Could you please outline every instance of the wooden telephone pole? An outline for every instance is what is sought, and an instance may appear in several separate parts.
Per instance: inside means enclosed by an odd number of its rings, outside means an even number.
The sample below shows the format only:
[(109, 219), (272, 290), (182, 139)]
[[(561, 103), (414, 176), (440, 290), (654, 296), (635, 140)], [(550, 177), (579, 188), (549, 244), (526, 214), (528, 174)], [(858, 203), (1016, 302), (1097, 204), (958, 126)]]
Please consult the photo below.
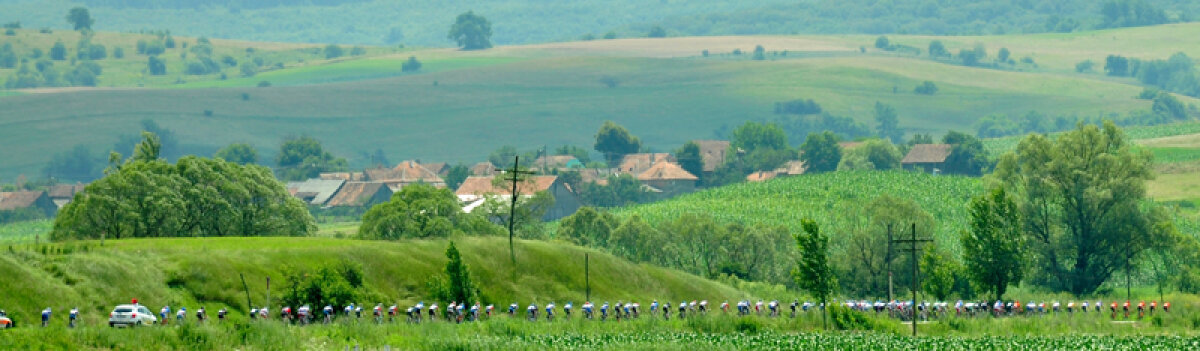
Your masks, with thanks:
[(507, 172), (509, 176), (505, 180), (511, 181), (512, 187), (511, 193), (510, 214), (508, 226), (510, 250), (511, 261), (512, 265), (512, 280), (515, 284), (517, 277), (517, 265), (515, 255), (514, 236), (515, 238), (515, 209), (517, 205), (517, 200), (519, 195), (518, 190), (518, 182), (522, 180), (521, 175), (526, 174), (532, 174), (535, 172), (527, 171), (521, 171), (519, 168), (519, 156), (514, 156), (514, 162), (511, 168)]
[(912, 269), (912, 304), (911, 308), (913, 317), (911, 321), (912, 325), (913, 336), (917, 336), (917, 293), (919, 288), (917, 254), (920, 250), (916, 247), (918, 243), (923, 243), (933, 241), (925, 238), (920, 239), (916, 238), (915, 223), (911, 225), (911, 239), (900, 239), (892, 240), (891, 243), (902, 244), (910, 244), (910, 248), (904, 250), (910, 253)]

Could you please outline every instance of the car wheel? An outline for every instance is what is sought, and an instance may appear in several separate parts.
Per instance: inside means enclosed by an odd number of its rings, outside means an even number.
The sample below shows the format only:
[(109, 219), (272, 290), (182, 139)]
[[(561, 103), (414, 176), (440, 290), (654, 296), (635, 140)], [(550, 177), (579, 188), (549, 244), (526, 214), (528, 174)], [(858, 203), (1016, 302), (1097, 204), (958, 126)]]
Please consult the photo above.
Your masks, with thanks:
[(115, 327), (114, 323), (110, 322), (109, 323), (110, 328), (111, 328)]
[(139, 327), (143, 326), (142, 325), (142, 323), (143, 322), (140, 321), (136, 322), (136, 326)]

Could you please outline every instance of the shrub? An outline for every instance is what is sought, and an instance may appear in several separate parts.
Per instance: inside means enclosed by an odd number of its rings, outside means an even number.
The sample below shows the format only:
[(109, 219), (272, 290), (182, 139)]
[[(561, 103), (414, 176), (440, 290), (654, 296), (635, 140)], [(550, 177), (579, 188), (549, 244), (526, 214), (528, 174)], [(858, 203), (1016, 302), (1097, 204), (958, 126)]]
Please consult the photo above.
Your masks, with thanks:
[(936, 84), (930, 81), (925, 81), (921, 84), (914, 88), (914, 93), (922, 95), (934, 95), (938, 90)]
[(326, 59), (331, 59), (343, 56), (343, 49), (339, 46), (334, 44), (330, 44), (325, 47), (323, 51)]
[(87, 47), (88, 56), (87, 57), (92, 60), (101, 60), (107, 58), (107, 50), (105, 46), (98, 44), (92, 44)]
[(356, 46), (351, 49), (350, 54), (352, 56), (360, 56), (366, 54), (366, 49), (360, 46)]
[(402, 72), (414, 72), (419, 71), (422, 65), (414, 56), (410, 56), (410, 58), (402, 64)]
[(112, 54), (114, 58), (119, 59), (125, 58), (124, 57), (124, 51), (122, 47), (114, 47)]
[(257, 85), (257, 87), (263, 88), (264, 87), (270, 87), (271, 85), (272, 84), (268, 81), (263, 80), (265, 81), (260, 81)]
[(166, 75), (166, 66), (164, 60), (160, 59), (156, 56), (150, 56), (148, 59), (148, 70), (151, 75)]
[(6, 29), (5, 31), (5, 35), (8, 36), (15, 36), (16, 34), (15, 30), (11, 29)]

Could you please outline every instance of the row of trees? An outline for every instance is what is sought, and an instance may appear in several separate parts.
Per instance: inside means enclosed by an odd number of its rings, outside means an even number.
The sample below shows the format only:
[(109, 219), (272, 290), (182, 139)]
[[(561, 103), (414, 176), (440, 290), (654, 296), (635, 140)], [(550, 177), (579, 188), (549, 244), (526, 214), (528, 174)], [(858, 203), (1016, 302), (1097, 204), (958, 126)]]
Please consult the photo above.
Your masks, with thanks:
[(244, 166), (220, 160), (188, 156), (171, 165), (160, 158), (161, 144), (155, 135), (147, 132), (131, 157), (122, 162), (120, 154), (114, 152), (110, 157), (110, 165), (104, 177), (88, 185), (85, 191), (64, 207), (56, 219), (51, 236), (54, 240), (142, 237), (215, 236), (295, 236), (308, 235), (315, 231), (315, 222), (301, 201), (291, 196), (267, 168), (250, 165)]
[(1116, 55), (1110, 55), (1106, 58), (1104, 69), (1107, 75), (1121, 77), (1134, 77), (1144, 84), (1165, 90), (1195, 97), (1200, 97), (1200, 75), (1196, 72), (1194, 59), (1181, 52), (1173, 55), (1166, 60), (1143, 60)]
[(678, 269), (708, 278), (729, 275), (745, 279), (791, 285), (788, 273), (794, 260), (791, 235), (787, 228), (760, 225), (720, 224), (708, 215), (684, 214), (675, 220), (657, 227), (652, 226), (636, 215), (621, 221), (612, 214), (585, 207), (561, 221), (556, 237), (579, 245), (605, 249), (622, 258)]

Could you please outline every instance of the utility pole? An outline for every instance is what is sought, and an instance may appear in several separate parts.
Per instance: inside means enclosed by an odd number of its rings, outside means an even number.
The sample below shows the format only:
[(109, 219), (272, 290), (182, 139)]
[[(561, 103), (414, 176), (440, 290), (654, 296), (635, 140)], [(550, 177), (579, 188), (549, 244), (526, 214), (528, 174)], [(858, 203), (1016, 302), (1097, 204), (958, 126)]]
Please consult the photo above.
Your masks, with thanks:
[(894, 301), (893, 278), (893, 273), (891, 265), (894, 258), (893, 253), (893, 224), (888, 222), (887, 229), (887, 251), (885, 257), (887, 270), (888, 288), (888, 297), (887, 299), (889, 303)]
[(519, 194), (518, 191), (518, 183), (521, 179), (520, 175), (525, 174), (531, 174), (534, 172), (519, 170), (519, 156), (514, 156), (514, 162), (511, 169), (507, 172), (511, 175), (506, 179), (512, 182), (511, 195), (510, 214), (508, 226), (509, 235), (510, 253), (512, 264), (512, 280), (515, 284), (517, 277), (517, 265), (515, 257), (515, 247), (514, 243), (515, 231), (515, 210)]
[(912, 267), (912, 304), (911, 308), (912, 312), (912, 322), (913, 337), (917, 336), (917, 295), (919, 287), (918, 276), (917, 251), (918, 253), (917, 243), (931, 242), (933, 240), (927, 239), (917, 239), (915, 230), (916, 226), (914, 222), (911, 226), (911, 239), (903, 239), (893, 240), (892, 242), (900, 244), (909, 243), (911, 248), (904, 250), (910, 252), (911, 263)]
[(585, 301), (590, 301), (590, 265), (589, 254), (585, 252)]

